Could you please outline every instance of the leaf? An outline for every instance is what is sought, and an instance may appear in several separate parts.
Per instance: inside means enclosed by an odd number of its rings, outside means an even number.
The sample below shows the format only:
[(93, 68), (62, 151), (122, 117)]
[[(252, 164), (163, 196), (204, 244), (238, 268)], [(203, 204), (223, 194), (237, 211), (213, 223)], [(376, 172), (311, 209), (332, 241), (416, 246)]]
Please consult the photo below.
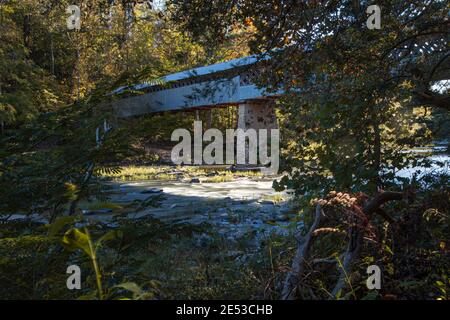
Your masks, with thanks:
[(78, 297), (77, 300), (96, 300), (97, 298), (97, 293), (96, 291), (92, 291), (88, 293), (89, 294), (83, 295)]
[(405, 289), (411, 290), (419, 287), (423, 285), (424, 284), (420, 281), (412, 280), (408, 281), (402, 281), (399, 283), (399, 287)]
[(66, 189), (64, 195), (67, 199), (68, 200), (72, 201), (76, 199), (77, 197), (77, 195), (78, 191), (79, 193), (78, 186), (72, 183), (70, 183), (66, 182), (64, 185)]
[(444, 283), (443, 282), (438, 280), (437, 282), (436, 280), (436, 284), (440, 287), (443, 287), (444, 285)]
[(80, 249), (84, 251), (88, 256), (92, 258), (92, 254), (91, 250), (89, 246), (89, 239), (86, 233), (84, 233), (79, 230), (75, 228), (72, 228), (65, 233), (62, 240), (62, 244), (68, 249), (73, 251), (77, 249)]
[(60, 217), (56, 219), (53, 223), (49, 225), (49, 236), (54, 236), (65, 226), (76, 221), (81, 217), (77, 216), (63, 216), (65, 217)]
[(378, 291), (374, 290), (372, 291), (370, 291), (366, 296), (362, 297), (362, 300), (375, 300), (378, 296)]
[(122, 231), (118, 230), (111, 230), (105, 234), (99, 239), (96, 242), (96, 248), (97, 248), (105, 241), (109, 241), (114, 239), (123, 237), (123, 235)]
[(142, 291), (141, 289), (136, 283), (132, 282), (125, 282), (127, 283), (122, 283), (118, 285), (114, 286), (114, 288), (120, 288), (124, 289), (133, 293), (133, 298), (138, 298), (141, 294), (142, 296)]
[(391, 255), (394, 255), (393, 251), (391, 249), (388, 245), (384, 245), (384, 249)]

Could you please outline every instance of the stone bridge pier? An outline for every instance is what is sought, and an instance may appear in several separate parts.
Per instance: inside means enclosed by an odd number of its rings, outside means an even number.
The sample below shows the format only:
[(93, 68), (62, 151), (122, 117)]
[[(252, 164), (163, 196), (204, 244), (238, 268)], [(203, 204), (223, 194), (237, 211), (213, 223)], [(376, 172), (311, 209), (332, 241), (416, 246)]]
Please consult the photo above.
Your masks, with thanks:
[(268, 129), (268, 133), (272, 129), (278, 129), (278, 125), (275, 112), (274, 102), (271, 100), (262, 100), (260, 101), (250, 101), (239, 105), (238, 118), (238, 129), (246, 130), (251, 128), (256, 130), (261, 129)]
[[(253, 167), (260, 164), (258, 159), (259, 151), (261, 147), (261, 142), (259, 132), (260, 129), (267, 129), (267, 138), (266, 142), (270, 144), (271, 138), (271, 129), (279, 129), (275, 111), (275, 104), (273, 100), (267, 99), (268, 100), (247, 101), (239, 105), (237, 129), (241, 129), (245, 132), (249, 129), (255, 129), (258, 139), (257, 154), (252, 156), (256, 158), (256, 163), (252, 163), (252, 158), (249, 153), (250, 147), (250, 142), (245, 138), (245, 150), (246, 151), (237, 149), (237, 158), (243, 157), (242, 152), (243, 151), (245, 152), (245, 164), (236, 163), (238, 168)], [(270, 150), (269, 146), (264, 143), (264, 146)]]

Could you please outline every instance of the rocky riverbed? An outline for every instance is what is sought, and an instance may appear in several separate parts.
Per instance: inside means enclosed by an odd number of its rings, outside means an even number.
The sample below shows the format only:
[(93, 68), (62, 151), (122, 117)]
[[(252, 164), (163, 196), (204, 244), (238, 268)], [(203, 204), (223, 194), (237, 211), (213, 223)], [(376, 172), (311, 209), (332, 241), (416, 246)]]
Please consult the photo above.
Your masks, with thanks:
[[(256, 240), (273, 232), (280, 234), (288, 234), (296, 225), (295, 221), (297, 216), (290, 200), (292, 195), (288, 192), (276, 192), (272, 187), (272, 180), (253, 180), (249, 178), (238, 178), (232, 182), (201, 183), (196, 180), (187, 182), (175, 181), (142, 181), (123, 183), (114, 182), (110, 183), (109, 201), (118, 204), (127, 204), (134, 201), (144, 201), (152, 197), (160, 197), (160, 204), (156, 207), (147, 207), (140, 211), (127, 214), (127, 217), (133, 219), (150, 215), (165, 222), (176, 223), (188, 223), (196, 225), (204, 223), (210, 224), (215, 232), (227, 239), (233, 241), (249, 235), (256, 235)], [(108, 223), (113, 220), (114, 214), (111, 210), (84, 211), (88, 216)]]

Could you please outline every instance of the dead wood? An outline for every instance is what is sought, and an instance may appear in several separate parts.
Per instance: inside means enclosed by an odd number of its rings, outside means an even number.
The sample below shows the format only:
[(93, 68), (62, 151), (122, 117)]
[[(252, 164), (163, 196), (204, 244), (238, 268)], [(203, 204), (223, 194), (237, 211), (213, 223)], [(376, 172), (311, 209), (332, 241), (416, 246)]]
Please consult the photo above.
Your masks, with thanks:
[(291, 269), (288, 273), (286, 277), (282, 292), (282, 300), (291, 300), (295, 299), (297, 295), (296, 292), (298, 287), (299, 281), (301, 278), (305, 269), (305, 266), (309, 257), (310, 249), (312, 245), (314, 237), (314, 233), (316, 229), (318, 229), (324, 217), (324, 213), (319, 203), (316, 207), (315, 216), (314, 222), (306, 235), (302, 237), (299, 233), (296, 237), (298, 245), (295, 256), (293, 260)]

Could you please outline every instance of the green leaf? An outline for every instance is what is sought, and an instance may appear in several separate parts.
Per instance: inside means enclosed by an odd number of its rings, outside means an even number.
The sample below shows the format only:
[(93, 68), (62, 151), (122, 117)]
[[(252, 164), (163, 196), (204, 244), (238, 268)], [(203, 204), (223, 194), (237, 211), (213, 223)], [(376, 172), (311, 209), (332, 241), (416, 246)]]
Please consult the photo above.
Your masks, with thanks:
[(105, 234), (99, 239), (96, 242), (96, 248), (97, 248), (105, 241), (109, 241), (114, 239), (123, 237), (123, 235), (122, 231), (118, 230), (111, 230)]
[(78, 297), (77, 300), (96, 300), (97, 298), (97, 293), (96, 291), (92, 291), (88, 293), (89, 294), (83, 295)]
[(384, 245), (384, 248), (389, 254), (394, 255), (393, 251), (391, 249), (388, 245)]
[(60, 217), (56, 219), (53, 223), (49, 225), (49, 236), (54, 236), (65, 226), (79, 220), (81, 218), (78, 216), (63, 216), (65, 217)]
[(142, 296), (142, 291), (141, 289), (136, 283), (132, 282), (125, 282), (127, 283), (122, 283), (118, 285), (115, 286), (115, 288), (120, 288), (124, 289), (133, 293), (133, 298), (138, 298), (141, 294)]
[(73, 251), (77, 249), (80, 249), (84, 251), (88, 256), (92, 258), (92, 253), (89, 246), (89, 239), (86, 233), (81, 232), (79, 229), (72, 228), (65, 233), (62, 240), (62, 244), (68, 249)]
[(375, 300), (378, 296), (378, 291), (374, 290), (372, 291), (370, 291), (366, 296), (362, 297), (362, 300)]

